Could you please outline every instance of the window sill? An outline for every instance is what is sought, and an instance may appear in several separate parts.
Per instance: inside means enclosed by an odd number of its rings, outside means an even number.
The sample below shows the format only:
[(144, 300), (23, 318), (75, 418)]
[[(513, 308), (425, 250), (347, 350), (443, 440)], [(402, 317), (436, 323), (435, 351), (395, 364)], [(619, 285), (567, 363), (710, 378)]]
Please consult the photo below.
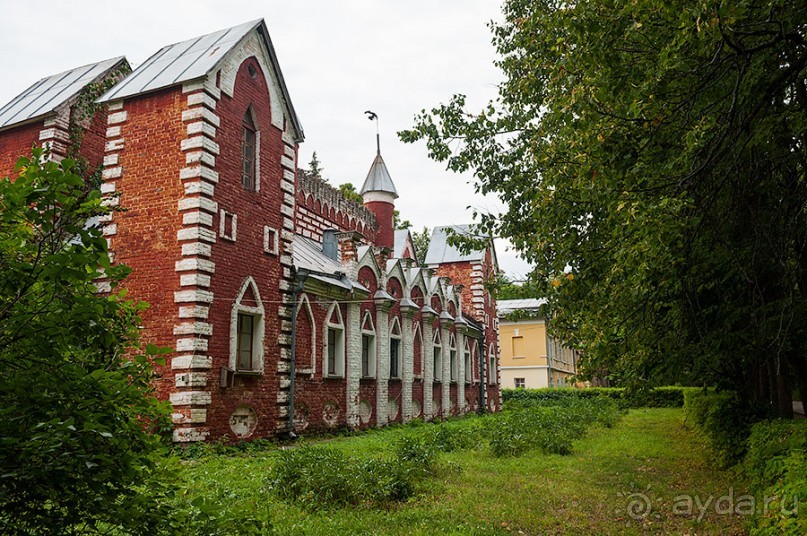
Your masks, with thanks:
[(402, 377), (400, 376), (392, 376), (388, 378), (390, 382), (391, 381), (398, 381), (398, 382), (402, 381)]
[(260, 376), (264, 373), (263, 372), (259, 370), (236, 370), (235, 369), (234, 374), (238, 376)]
[(331, 374), (325, 374), (324, 376), (323, 374), (323, 379), (329, 380), (340, 380), (344, 378), (344, 376), (343, 375)]

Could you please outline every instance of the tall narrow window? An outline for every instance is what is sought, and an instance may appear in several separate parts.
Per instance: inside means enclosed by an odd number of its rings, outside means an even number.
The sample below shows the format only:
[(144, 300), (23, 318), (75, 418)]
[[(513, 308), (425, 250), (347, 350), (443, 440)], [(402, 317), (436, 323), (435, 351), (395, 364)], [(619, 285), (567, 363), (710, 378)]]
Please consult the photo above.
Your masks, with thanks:
[(327, 365), (327, 375), (336, 375), (336, 356), (337, 340), (339, 336), (338, 330), (330, 327), (328, 328), (327, 351), (327, 356), (328, 360)]
[(433, 340), (433, 377), (435, 382), (439, 382), (442, 381), (442, 346), (439, 329), (436, 329)]
[(261, 373), (263, 369), (264, 336), (265, 320), (264, 310), (258, 289), (253, 278), (249, 277), (242, 283), (241, 288), (232, 306), (230, 324), (230, 347), (229, 368), (239, 373)]
[(372, 343), (370, 335), (362, 334), (362, 377), (369, 377), (371, 373), (370, 372), (370, 362), (371, 358), (370, 353), (371, 342)]
[(466, 338), (464, 349), (464, 374), (466, 383), (471, 383), (473, 378), (472, 371), (471, 348), (467, 338)]
[(242, 124), (242, 137), (241, 141), (242, 157), (242, 185), (245, 190), (250, 191), (255, 191), (256, 167), (256, 154), (257, 150), (256, 143), (256, 128), (252, 118), (251, 110), (247, 110), (244, 116)]
[(336, 303), (333, 303), (326, 317), (324, 338), (325, 344), (323, 360), (323, 377), (342, 377), (344, 374), (344, 333), (344, 325), (339, 307)]
[(254, 317), (251, 315), (239, 313), (237, 323), (237, 339), (238, 349), (237, 348), (238, 361), (237, 370), (253, 370), (252, 362), (254, 338), (254, 334), (253, 323)]
[(369, 378), (376, 376), (376, 340), (374, 327), (371, 314), (367, 311), (364, 316), (361, 328), (362, 330), (362, 344), (361, 353), (362, 377)]
[(453, 334), (452, 334), (449, 341), (450, 347), (450, 382), (457, 382), (457, 352), (455, 339)]
[(390, 378), (401, 378), (401, 361), (400, 357), (401, 341), (401, 336), (400, 325), (397, 318), (394, 318), (390, 331), (390, 370), (389, 374)]

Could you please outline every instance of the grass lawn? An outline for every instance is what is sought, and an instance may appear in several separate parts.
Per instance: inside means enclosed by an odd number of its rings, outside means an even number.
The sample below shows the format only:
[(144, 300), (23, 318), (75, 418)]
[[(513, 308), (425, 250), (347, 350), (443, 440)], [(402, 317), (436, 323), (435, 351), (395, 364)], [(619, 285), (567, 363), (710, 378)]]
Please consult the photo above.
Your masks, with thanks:
[[(494, 458), (487, 449), (442, 454), (443, 467), (438, 477), (428, 479), (410, 501), (387, 509), (349, 508), (311, 512), (277, 501), (267, 483), (267, 475), (275, 459), (274, 450), (231, 456), (209, 456), (185, 462), (187, 500), (204, 497), (234, 512), (270, 521), (277, 534), (645, 534), (743, 534), (744, 516), (718, 513), (736, 507), (747, 487), (741, 475), (733, 471), (721, 471), (710, 465), (692, 433), (683, 427), (683, 412), (679, 409), (632, 409), (613, 429), (595, 427), (577, 443), (571, 456), (545, 455), (536, 450), (517, 457)], [(380, 454), (389, 448), (389, 443), (405, 432), (401, 427), (328, 440), (328, 444), (355, 456)]]

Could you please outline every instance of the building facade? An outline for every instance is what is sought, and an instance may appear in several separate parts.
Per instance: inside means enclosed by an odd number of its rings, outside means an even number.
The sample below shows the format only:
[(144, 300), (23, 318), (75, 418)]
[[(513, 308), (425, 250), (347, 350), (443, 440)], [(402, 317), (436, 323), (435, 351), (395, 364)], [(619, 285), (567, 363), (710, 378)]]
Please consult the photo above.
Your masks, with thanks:
[(535, 299), (520, 299), (498, 301), (499, 327), (499, 336), (501, 351), (501, 379), (503, 387), (520, 388), (568, 387), (574, 386), (574, 377), (576, 373), (577, 356), (576, 351), (565, 346), (558, 340), (548, 334), (545, 316), (541, 312), (542, 301)]
[[(326, 183), (297, 170), (298, 146), (304, 137), (264, 22), (259, 20), (163, 48), (122, 79), (123, 57), (46, 78), (0, 110), (0, 176), (13, 176), (13, 163), (35, 144), (47, 143), (57, 161), (74, 149), (93, 166), (103, 164), (101, 189), (108, 204), (122, 208), (99, 221), (114, 261), (130, 266), (133, 272), (124, 283), (131, 297), (151, 304), (143, 317), (142, 340), (172, 349), (155, 385), (157, 396), (172, 403), (177, 443), (222, 438), (243, 439), (347, 426), (353, 428), (454, 415), (481, 408), (499, 409), (497, 345), (491, 317), (464, 288), (474, 277), (418, 267), (409, 233), (393, 230), (394, 201), (398, 194), (378, 149), (362, 189), (363, 204), (348, 201)], [(70, 118), (76, 102), (105, 79), (109, 88), (96, 102), (102, 106), (92, 118)], [(69, 147), (76, 131), (83, 133), (81, 147)], [(109, 291), (108, 283), (98, 281), (100, 291)]]

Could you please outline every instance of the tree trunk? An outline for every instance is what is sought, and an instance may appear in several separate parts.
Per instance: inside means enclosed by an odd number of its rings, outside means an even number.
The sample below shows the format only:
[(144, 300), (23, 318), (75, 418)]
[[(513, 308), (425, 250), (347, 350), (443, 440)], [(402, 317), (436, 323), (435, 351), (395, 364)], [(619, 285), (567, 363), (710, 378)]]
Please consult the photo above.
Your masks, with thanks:
[(792, 391), (787, 360), (778, 356), (775, 360), (776, 374), (777, 398), (778, 403), (776, 407), (778, 415), (783, 418), (793, 419), (793, 402)]

